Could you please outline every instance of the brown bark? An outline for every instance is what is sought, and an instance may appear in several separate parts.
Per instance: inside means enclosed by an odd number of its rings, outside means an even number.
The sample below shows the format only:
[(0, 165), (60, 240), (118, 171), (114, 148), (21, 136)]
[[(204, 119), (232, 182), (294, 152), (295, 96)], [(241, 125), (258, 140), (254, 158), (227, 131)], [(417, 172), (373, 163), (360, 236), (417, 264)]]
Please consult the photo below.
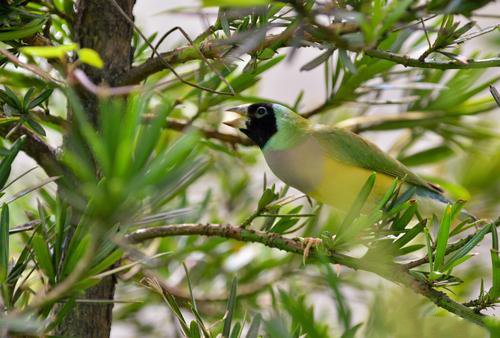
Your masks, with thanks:
[[(113, 0), (79, 0), (76, 5), (76, 38), (81, 48), (90, 48), (98, 52), (106, 64), (101, 70), (88, 66), (81, 67), (95, 84), (107, 84), (112, 86), (116, 84), (121, 76), (131, 68), (131, 56), (132, 50), (131, 45), (133, 28), (114, 5)], [(63, 322), (56, 330), (56, 334), (68, 337), (91, 337), (104, 338), (109, 337), (111, 328), (113, 304), (91, 303), (78, 303), (71, 312), (65, 318)], [(104, 278), (98, 285), (87, 290), (82, 297), (90, 299), (113, 300), (116, 281), (114, 277)], [(97, 98), (92, 94), (82, 89), (78, 93), (90, 121), (97, 126), (98, 122), (98, 105)], [(135, 0), (115, 0), (131, 19)]]

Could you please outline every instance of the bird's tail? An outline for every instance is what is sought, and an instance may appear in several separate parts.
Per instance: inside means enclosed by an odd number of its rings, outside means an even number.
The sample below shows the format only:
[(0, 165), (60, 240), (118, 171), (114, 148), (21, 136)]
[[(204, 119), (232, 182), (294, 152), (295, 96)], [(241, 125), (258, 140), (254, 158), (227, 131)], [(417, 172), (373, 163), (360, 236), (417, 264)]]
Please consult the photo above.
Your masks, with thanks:
[[(414, 198), (416, 199), (419, 206), (419, 210), (424, 217), (430, 217), (433, 215), (440, 219), (444, 213), (446, 207), (454, 203), (441, 194), (439, 193), (423, 187), (417, 187), (414, 194)], [(467, 209), (462, 209), (458, 217), (459, 221), (464, 221), (469, 219), (474, 221), (478, 219), (466, 210)]]

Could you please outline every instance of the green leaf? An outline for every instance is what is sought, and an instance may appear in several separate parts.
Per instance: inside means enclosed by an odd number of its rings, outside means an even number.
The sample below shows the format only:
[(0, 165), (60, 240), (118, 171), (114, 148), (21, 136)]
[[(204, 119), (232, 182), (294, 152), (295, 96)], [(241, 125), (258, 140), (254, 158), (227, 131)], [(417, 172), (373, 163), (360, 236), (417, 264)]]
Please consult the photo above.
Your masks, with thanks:
[(190, 322), (189, 334), (189, 338), (200, 338), (200, 331), (197, 322), (194, 320)]
[(7, 181), (10, 174), (12, 164), (14, 160), (21, 148), (25, 141), (26, 137), (22, 135), (22, 137), (15, 141), (15, 142), (10, 149), (6, 157), (4, 157), (0, 163), (0, 189), (4, 187)]
[(162, 288), (161, 291), (164, 300), (173, 312), (174, 314), (177, 318), (185, 335), (189, 337), (190, 332), (190, 328), (189, 328), (181, 311), (175, 299), (172, 295)]
[[(432, 277), (434, 272), (435, 272), (433, 261), (433, 252), (431, 240), (431, 237), (427, 228), (426, 226), (424, 229), (423, 229), (426, 242), (427, 251), (427, 255), (429, 263), (429, 265), (431, 276)], [(432, 225), (432, 220), (431, 223)]]
[(54, 89), (53, 88), (49, 88), (44, 90), (29, 103), (28, 108), (29, 109), (31, 109), (37, 106), (38, 106), (44, 102), (49, 98), (52, 93)]
[(36, 260), (36, 261), (39, 266), (44, 272), (51, 282), (51, 283), (55, 283), (55, 271), (54, 267), (52, 263), (52, 259), (48, 245), (47, 241), (44, 239), (40, 233), (34, 235), (32, 242), (32, 246)]
[(480, 230), (476, 233), (474, 235), (467, 243), (453, 254), (448, 260), (443, 267), (441, 271), (446, 271), (451, 267), (454, 262), (468, 254), (484, 237), (487, 233), (491, 230), (492, 224), (490, 224), (485, 226)]
[(496, 88), (492, 85), (490, 85), (489, 90), (490, 88), (490, 92), (494, 99), (494, 100), (499, 107), (500, 107), (500, 94)]
[(422, 244), (414, 244), (416, 245), (412, 245), (406, 246), (400, 249), (396, 252), (396, 256), (401, 256), (405, 255), (421, 249), (426, 246)]
[(357, 68), (347, 53), (347, 51), (343, 49), (339, 49), (338, 55), (340, 60), (346, 69), (348, 69), (351, 74), (356, 74), (357, 72)]
[(392, 229), (396, 231), (400, 231), (406, 228), (406, 227), (410, 222), (413, 218), (417, 210), (417, 204), (415, 203), (411, 203), (410, 201), (410, 206), (404, 211), (403, 215), (395, 220), (391, 226), (391, 230)]
[(363, 323), (360, 323), (356, 325), (351, 327), (344, 331), (344, 332), (341, 337), (342, 338), (355, 338), (356, 334), (356, 333), (363, 325)]
[(99, 54), (94, 50), (89, 48), (82, 48), (77, 51), (78, 56), (80, 61), (87, 64), (100, 69), (104, 67), (104, 62), (101, 58)]
[(491, 335), (490, 338), (495, 338), (500, 336), (500, 321), (499, 319), (492, 316), (486, 316), (483, 320), (484, 323), (489, 331)]
[(88, 271), (87, 276), (91, 276), (96, 275), (102, 272), (120, 260), (123, 255), (123, 251), (120, 249), (116, 249), (118, 250), (115, 250), (105, 258), (94, 266)]
[(1, 99), (11, 107), (20, 110), (22, 110), (22, 105), (16, 94), (8, 87), (5, 86), (3, 91), (0, 88), (0, 99)]
[(442, 145), (424, 150), (420, 152), (413, 154), (403, 158), (398, 158), (402, 163), (408, 166), (417, 166), (424, 165), (441, 161), (450, 157), (454, 155), (454, 151), (449, 147), (445, 145)]
[(28, 23), (22, 26), (16, 27), (15, 29), (7, 31), (0, 31), (0, 41), (16, 40), (31, 36), (40, 31), (41, 31), (44, 24), (46, 20), (45, 18), (36, 18)]
[(492, 279), (491, 298), (495, 300), (499, 298), (500, 294), (500, 261), (498, 243), (498, 235), (496, 225), (493, 225), (492, 232), (492, 247), (491, 251), (492, 271)]
[(327, 61), (334, 52), (336, 48), (330, 48), (312, 60), (303, 65), (300, 69), (300, 71), (309, 71), (319, 66)]
[(449, 233), (451, 225), (452, 219), (452, 206), (448, 205), (445, 210), (440, 224), (438, 233), (436, 241), (436, 245), (434, 266), (434, 270), (439, 271), (444, 261), (444, 257), (446, 252), (446, 248), (448, 243)]
[(79, 46), (75, 43), (57, 46), (37, 46), (21, 47), (20, 50), (23, 53), (27, 55), (41, 57), (50, 59), (51, 58), (63, 58), (68, 52), (76, 50)]
[(73, 245), (73, 239), (72, 241), (68, 255), (64, 263), (63, 270), (63, 276), (69, 275), (75, 268), (78, 263), (85, 253), (86, 250), (89, 245), (91, 240), (91, 234), (86, 234), (83, 238)]
[(46, 133), (43, 127), (37, 122), (32, 119), (27, 119), (26, 121), (29, 126), (37, 133), (43, 136), (46, 136)]
[(369, 194), (370, 194), (375, 183), (376, 178), (376, 174), (377, 173), (373, 172), (366, 181), (361, 189), (358, 194), (355, 200), (351, 206), (349, 211), (345, 217), (339, 229), (339, 234), (343, 232), (348, 226), (352, 224), (355, 218), (359, 216), (362, 208), (368, 198)]
[(324, 267), (326, 271), (326, 275), (325, 278), (332, 292), (336, 307), (338, 320), (342, 323), (344, 330), (348, 330), (351, 325), (351, 320), (352, 316), (351, 311), (348, 305), (345, 300), (345, 297), (342, 293), (340, 287), (340, 281), (334, 272), (329, 262), (322, 258)]
[(202, 3), (204, 7), (242, 7), (263, 6), (269, 4), (270, 0), (203, 0)]
[(274, 189), (266, 188), (258, 202), (258, 210), (262, 210), (269, 204), (277, 199), (279, 195), (278, 194), (274, 192)]
[(236, 322), (233, 327), (230, 338), (239, 338), (241, 335), (242, 327), (240, 322)]
[(237, 293), (237, 287), (238, 281), (236, 277), (234, 277), (232, 282), (231, 289), (228, 300), (226, 310), (224, 323), (223, 328), (222, 336), (226, 338), (230, 338), (231, 329), (231, 325), (234, 311), (236, 303)]
[(425, 226), (427, 222), (425, 219), (423, 221), (419, 223), (409, 230), (402, 236), (395, 241), (394, 244), (397, 248), (400, 248), (407, 244), (412, 240), (418, 235), (420, 234), (425, 227)]
[(7, 280), (8, 273), (9, 253), (9, 209), (7, 204), (3, 204), (0, 219), (0, 286)]
[(24, 95), (22, 107), (23, 107), (23, 113), (26, 113), (28, 109), (28, 108), (32, 93), (33, 93), (35, 88), (34, 87), (30, 87), (32, 88), (29, 88), (25, 95)]
[(261, 324), (262, 318), (263, 317), (259, 314), (256, 314), (253, 319), (251, 323), (250, 327), (247, 333), (246, 338), (258, 338), (259, 329)]
[[(184, 262), (183, 263), (183, 268), (184, 268), (188, 284), (189, 293), (191, 298), (191, 305), (192, 303), (191, 309), (193, 313), (195, 316), (197, 324), (197, 328), (201, 328), (201, 329), (203, 333), (204, 337), (210, 337), (210, 332), (208, 331), (198, 310), (195, 297), (194, 296), (192, 285), (188, 269)], [(194, 323), (191, 323), (191, 327), (192, 325)]]

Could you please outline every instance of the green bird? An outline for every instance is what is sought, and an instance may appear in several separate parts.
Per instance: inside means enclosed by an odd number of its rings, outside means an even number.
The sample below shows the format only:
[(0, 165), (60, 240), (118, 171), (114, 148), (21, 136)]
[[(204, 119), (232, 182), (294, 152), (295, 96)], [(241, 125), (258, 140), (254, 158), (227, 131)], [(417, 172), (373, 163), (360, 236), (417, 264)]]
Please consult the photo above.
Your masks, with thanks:
[[(441, 216), (445, 207), (452, 202), (444, 197), (441, 189), (418, 176), (400, 162), (385, 153), (372, 143), (345, 129), (322, 125), (316, 125), (288, 108), (278, 104), (257, 103), (228, 109), (242, 116), (235, 120), (223, 123), (239, 129), (260, 147), (267, 163), (274, 174), (284, 182), (318, 201), (342, 211), (347, 211), (353, 203), (362, 187), (372, 173), (376, 173), (375, 183), (365, 205), (368, 210), (376, 205), (390, 188), (396, 178), (404, 182), (402, 191), (413, 191), (412, 198), (417, 201), (420, 213), (427, 218), (432, 215)], [(460, 218), (475, 218), (463, 210)]]

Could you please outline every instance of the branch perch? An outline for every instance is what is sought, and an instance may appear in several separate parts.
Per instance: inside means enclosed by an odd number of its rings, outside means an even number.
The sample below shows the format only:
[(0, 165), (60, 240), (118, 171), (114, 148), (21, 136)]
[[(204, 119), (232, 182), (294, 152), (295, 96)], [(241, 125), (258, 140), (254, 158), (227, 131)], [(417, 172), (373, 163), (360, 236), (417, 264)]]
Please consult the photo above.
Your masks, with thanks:
[[(297, 238), (287, 238), (275, 233), (269, 233), (261, 231), (245, 229), (237, 226), (218, 224), (174, 224), (156, 227), (139, 229), (127, 235), (126, 239), (132, 243), (139, 243), (153, 238), (189, 235), (200, 235), (212, 237), (223, 237), (245, 242), (254, 242), (261, 243), (271, 248), (275, 248), (297, 254), (303, 255), (306, 248), (304, 242)], [(331, 263), (343, 265), (350, 268), (374, 273), (399, 285), (403, 285), (424, 296), (440, 307), (480, 326), (484, 327), (484, 319), (489, 317), (477, 313), (463, 305), (451, 299), (444, 293), (434, 289), (427, 283), (412, 276), (404, 266), (394, 263), (382, 263), (366, 258), (355, 258), (329, 250), (327, 257)], [(308, 256), (313, 259), (319, 257), (316, 249), (312, 247)]]

